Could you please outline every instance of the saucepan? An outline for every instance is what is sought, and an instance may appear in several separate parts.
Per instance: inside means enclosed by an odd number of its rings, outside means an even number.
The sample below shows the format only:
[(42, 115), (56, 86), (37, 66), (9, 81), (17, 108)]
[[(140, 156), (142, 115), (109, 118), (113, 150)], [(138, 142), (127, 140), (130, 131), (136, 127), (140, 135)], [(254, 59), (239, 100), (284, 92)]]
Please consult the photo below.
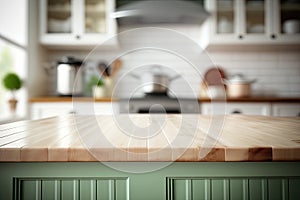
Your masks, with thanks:
[(180, 75), (177, 75), (173, 77), (168, 76), (162, 69), (163, 67), (159, 65), (150, 65), (149, 67), (150, 71), (145, 72), (139, 76), (139, 75), (132, 73), (130, 75), (135, 78), (140, 80), (144, 93), (149, 94), (160, 94), (167, 93), (171, 81), (172, 81), (180, 77)]
[(247, 79), (241, 74), (237, 74), (228, 79), (223, 79), (224, 82), (227, 86), (227, 96), (233, 98), (247, 97), (251, 95), (251, 85), (256, 81), (255, 79), (251, 80)]

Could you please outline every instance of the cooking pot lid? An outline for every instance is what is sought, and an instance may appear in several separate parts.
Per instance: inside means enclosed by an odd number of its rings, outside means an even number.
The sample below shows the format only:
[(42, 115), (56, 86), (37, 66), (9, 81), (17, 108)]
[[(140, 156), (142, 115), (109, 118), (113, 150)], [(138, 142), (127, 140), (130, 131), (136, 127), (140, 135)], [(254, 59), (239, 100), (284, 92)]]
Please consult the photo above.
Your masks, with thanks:
[(256, 81), (255, 79), (252, 80), (245, 78), (243, 74), (236, 74), (232, 76), (231, 77), (231, 78), (227, 80), (229, 83), (234, 84), (247, 84), (252, 83)]

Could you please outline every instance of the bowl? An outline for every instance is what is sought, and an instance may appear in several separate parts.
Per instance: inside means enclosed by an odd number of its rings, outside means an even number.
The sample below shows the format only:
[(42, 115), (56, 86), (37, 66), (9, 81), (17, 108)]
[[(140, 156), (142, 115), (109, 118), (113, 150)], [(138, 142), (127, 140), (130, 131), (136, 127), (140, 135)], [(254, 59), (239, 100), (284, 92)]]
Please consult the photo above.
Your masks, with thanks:
[(291, 20), (286, 20), (283, 24), (283, 32), (288, 34), (292, 34), (299, 33), (300, 31), (300, 20), (293, 19)]

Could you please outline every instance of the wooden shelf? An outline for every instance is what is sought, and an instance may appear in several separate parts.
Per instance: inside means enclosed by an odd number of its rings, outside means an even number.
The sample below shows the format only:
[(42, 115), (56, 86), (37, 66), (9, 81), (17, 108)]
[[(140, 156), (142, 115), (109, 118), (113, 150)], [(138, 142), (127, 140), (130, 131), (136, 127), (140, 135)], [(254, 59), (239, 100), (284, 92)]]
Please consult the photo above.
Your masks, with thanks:
[[(237, 98), (230, 98), (226, 99), (226, 102), (245, 102), (249, 103), (258, 102), (270, 102), (295, 103), (300, 103), (300, 97), (287, 97), (267, 96), (251, 96), (253, 97)], [(29, 99), (29, 103), (48, 102), (71, 102), (73, 101), (72, 97), (67, 97), (47, 96), (41, 97), (33, 97)], [(83, 101), (91, 102), (89, 101), (102, 102), (107, 102), (116, 101), (118, 100), (110, 97), (105, 97), (100, 99), (96, 99), (89, 97), (77, 97), (73, 100), (79, 101)], [(199, 102), (211, 102), (212, 100), (210, 98), (203, 98), (203, 97), (198, 99)], [(218, 99), (214, 99), (213, 101), (220, 101)]]

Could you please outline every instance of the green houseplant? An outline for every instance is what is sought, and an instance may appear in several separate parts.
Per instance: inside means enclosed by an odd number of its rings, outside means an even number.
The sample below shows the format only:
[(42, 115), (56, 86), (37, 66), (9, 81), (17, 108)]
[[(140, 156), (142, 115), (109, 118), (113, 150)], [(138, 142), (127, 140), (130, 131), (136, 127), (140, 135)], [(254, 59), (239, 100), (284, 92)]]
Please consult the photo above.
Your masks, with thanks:
[(18, 100), (16, 99), (15, 92), (21, 88), (23, 83), (22, 81), (17, 74), (13, 73), (9, 73), (5, 75), (3, 79), (3, 85), (7, 90), (11, 91), (12, 95), (11, 99), (9, 99), (9, 102), (10, 110), (14, 113), (16, 110)]

